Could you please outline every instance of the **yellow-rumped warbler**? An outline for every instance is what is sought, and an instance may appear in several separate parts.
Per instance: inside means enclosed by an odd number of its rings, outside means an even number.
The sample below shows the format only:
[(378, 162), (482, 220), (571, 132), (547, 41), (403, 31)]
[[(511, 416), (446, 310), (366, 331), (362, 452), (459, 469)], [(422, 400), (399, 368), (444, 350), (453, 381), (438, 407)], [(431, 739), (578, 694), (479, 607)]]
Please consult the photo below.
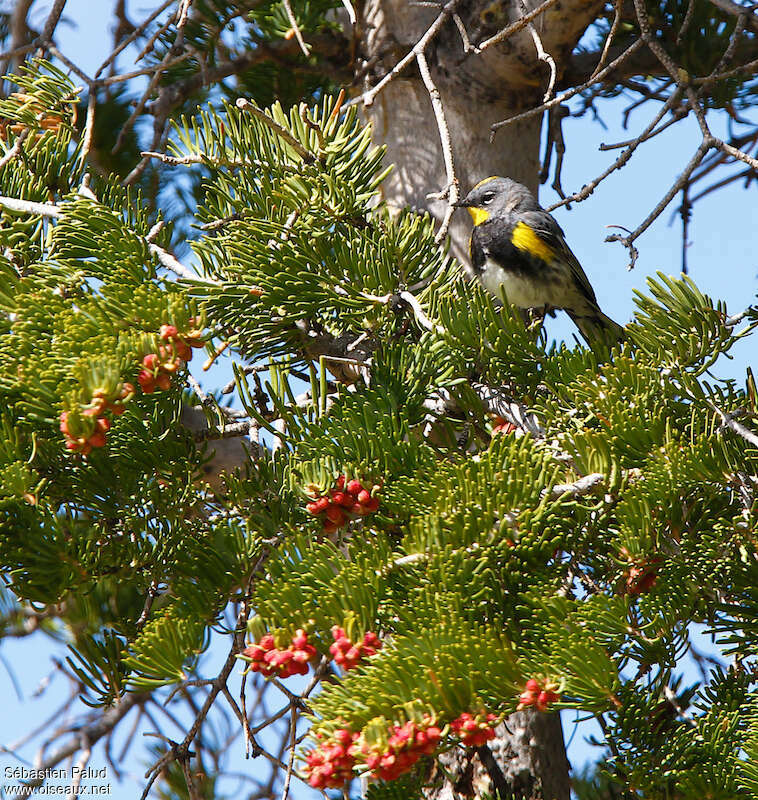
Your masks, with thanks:
[(576, 324), (589, 345), (599, 341), (611, 345), (623, 338), (623, 329), (600, 310), (592, 287), (577, 259), (565, 242), (563, 231), (553, 217), (541, 207), (527, 187), (508, 178), (490, 177), (478, 183), (457, 206), (468, 208), (474, 223), (470, 244), (472, 268), (486, 290), (499, 298), (501, 285), (509, 302), (521, 308), (532, 308), (541, 310), (564, 309)]

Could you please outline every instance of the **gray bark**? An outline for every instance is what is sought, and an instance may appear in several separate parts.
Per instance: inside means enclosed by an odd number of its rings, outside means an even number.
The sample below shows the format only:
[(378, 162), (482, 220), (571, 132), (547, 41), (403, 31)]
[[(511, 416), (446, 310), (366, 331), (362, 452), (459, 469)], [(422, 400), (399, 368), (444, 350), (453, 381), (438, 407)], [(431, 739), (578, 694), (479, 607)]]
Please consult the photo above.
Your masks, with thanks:
[[(452, 19), (448, 20), (424, 52), (445, 112), (455, 164), (455, 172), (462, 194), (484, 177), (503, 174), (538, 190), (541, 120), (539, 115), (502, 129), (491, 143), (489, 125), (541, 103), (550, 77), (546, 63), (538, 61), (535, 43), (528, 28), (479, 54), (465, 53), (461, 36)], [(437, 123), (428, 92), (414, 63), (391, 81), (364, 112), (373, 125), (374, 141), (387, 147), (387, 160), (396, 167), (384, 186), (384, 199), (391, 207), (425, 209), (441, 220), (447, 207), (445, 199), (429, 200), (427, 195), (445, 190), (448, 184)], [(570, 792), (569, 772), (559, 715), (525, 711), (511, 715), (491, 748), (512, 796), (526, 800), (568, 800)], [(412, 4), (406, 0), (366, 0), (361, 22), (363, 58), (366, 69), (364, 91), (377, 83), (418, 42), (441, 10)], [(544, 48), (556, 62), (558, 85), (576, 43), (604, 5), (598, 0), (561, 0), (533, 21)], [(473, 44), (479, 43), (522, 16), (522, 7), (518, 0), (461, 0), (455, 8)], [(459, 750), (451, 754), (448, 766), (457, 779), (455, 787), (445, 780), (428, 794), (436, 800), (488, 791), (495, 796), (495, 787), (478, 759)], [(451, 251), (464, 262), (468, 259), (469, 216), (458, 211), (450, 228)], [(526, 0), (526, 9), (536, 8), (539, 0)]]
[[(450, 18), (425, 52), (443, 105), (449, 129), (457, 179), (463, 194), (481, 179), (491, 175), (509, 176), (537, 192), (541, 122), (539, 116), (506, 127), (490, 142), (490, 125), (541, 103), (550, 76), (547, 66), (538, 60), (533, 37), (527, 28), (481, 53), (465, 53), (461, 35)], [(428, 200), (427, 195), (444, 191), (448, 182), (443, 162), (439, 131), (428, 93), (414, 63), (388, 85), (364, 112), (372, 123), (375, 141), (388, 147), (387, 161), (396, 167), (384, 185), (384, 198), (391, 207), (409, 207), (428, 210), (439, 220), (447, 208), (445, 200)], [(364, 90), (375, 83), (411, 50), (439, 14), (438, 9), (416, 6), (405, 0), (367, 0), (362, 21), (364, 63), (372, 66), (366, 73)], [(596, 0), (560, 0), (533, 23), (558, 69), (558, 82), (578, 39), (604, 5)], [(517, 0), (486, 2), (482, 0), (462, 0), (455, 6), (472, 42), (479, 43), (522, 16)], [(450, 231), (452, 252), (464, 261), (468, 258), (469, 221), (465, 212), (456, 212)], [(525, 0), (528, 10), (540, 4), (535, 0)]]

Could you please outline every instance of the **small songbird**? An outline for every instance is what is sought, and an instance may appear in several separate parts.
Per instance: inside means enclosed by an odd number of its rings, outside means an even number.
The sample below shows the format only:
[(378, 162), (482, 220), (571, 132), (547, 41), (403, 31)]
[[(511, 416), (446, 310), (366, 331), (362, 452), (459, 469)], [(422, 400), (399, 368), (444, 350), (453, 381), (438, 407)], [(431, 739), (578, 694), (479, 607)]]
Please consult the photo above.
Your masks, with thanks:
[(566, 243), (562, 229), (551, 215), (543, 209), (526, 187), (508, 178), (490, 177), (478, 183), (457, 206), (467, 208), (475, 224), (469, 244), (472, 268), (485, 289), (499, 299), (502, 285), (507, 301), (521, 308), (547, 311), (564, 308), (590, 346), (599, 342), (611, 346), (623, 338), (623, 329), (600, 310), (594, 291), (579, 262)]

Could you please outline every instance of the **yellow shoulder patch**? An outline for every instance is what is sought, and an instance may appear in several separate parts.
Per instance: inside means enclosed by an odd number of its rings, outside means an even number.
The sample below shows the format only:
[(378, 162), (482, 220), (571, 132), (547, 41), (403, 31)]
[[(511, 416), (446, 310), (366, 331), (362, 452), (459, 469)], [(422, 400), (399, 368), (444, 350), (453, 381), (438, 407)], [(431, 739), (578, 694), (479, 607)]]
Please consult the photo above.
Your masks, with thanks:
[(537, 257), (546, 262), (551, 262), (555, 256), (555, 251), (538, 236), (532, 228), (522, 222), (518, 222), (514, 228), (512, 234), (512, 242), (514, 246), (520, 250)]
[(494, 180), (497, 180), (499, 176), (490, 176), (482, 180), (475, 185), (472, 190), (480, 187), (485, 184)]
[(482, 208), (474, 207), (468, 207), (467, 209), (471, 215), (474, 225), (477, 226), (481, 224), (487, 220), (490, 216), (489, 212)]

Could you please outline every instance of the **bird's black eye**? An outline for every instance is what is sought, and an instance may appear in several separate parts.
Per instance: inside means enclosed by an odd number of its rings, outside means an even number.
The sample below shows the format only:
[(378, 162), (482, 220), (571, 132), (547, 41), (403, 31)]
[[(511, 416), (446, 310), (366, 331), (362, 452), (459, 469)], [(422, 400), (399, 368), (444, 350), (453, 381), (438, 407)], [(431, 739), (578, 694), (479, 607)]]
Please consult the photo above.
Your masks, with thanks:
[(495, 196), (495, 192), (487, 192), (483, 197), (482, 201), (485, 205), (490, 203), (494, 200)]

